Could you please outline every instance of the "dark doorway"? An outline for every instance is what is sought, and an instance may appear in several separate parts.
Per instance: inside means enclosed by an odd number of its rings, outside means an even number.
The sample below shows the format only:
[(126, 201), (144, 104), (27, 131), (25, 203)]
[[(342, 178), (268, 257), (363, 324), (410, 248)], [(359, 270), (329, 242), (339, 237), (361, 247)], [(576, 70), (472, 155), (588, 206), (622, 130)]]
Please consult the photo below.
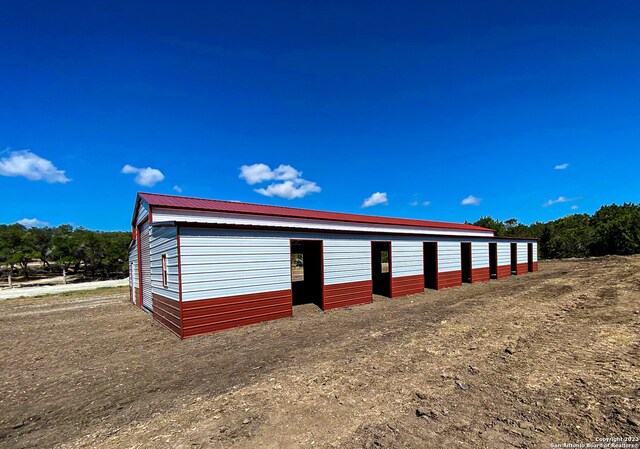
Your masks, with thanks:
[(438, 269), (437, 256), (437, 242), (425, 242), (423, 245), (423, 252), (424, 274), (425, 288), (433, 289), (437, 289), (437, 273)]
[(292, 299), (293, 305), (312, 303), (322, 308), (323, 276), (322, 241), (314, 240), (291, 240), (291, 269), (292, 291)]
[(391, 271), (392, 267), (391, 252), (391, 242), (372, 242), (372, 275), (373, 293), (379, 295), (391, 297)]
[(533, 272), (533, 243), (528, 243), (527, 246), (528, 266), (528, 272)]
[(471, 270), (472, 262), (471, 258), (472, 256), (471, 247), (471, 243), (466, 243), (462, 242), (461, 245), (461, 261), (462, 283), (471, 283)]
[(511, 259), (511, 274), (513, 275), (517, 275), (517, 243), (511, 243), (510, 245)]
[(490, 275), (490, 279), (497, 279), (497, 243), (489, 243), (489, 255)]

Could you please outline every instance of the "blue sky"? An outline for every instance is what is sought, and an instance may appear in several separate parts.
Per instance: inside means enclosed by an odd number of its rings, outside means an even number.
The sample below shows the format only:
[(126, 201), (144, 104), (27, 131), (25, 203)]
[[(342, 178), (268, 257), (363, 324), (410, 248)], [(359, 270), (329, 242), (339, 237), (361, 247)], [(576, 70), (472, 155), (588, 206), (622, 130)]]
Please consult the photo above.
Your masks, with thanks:
[(640, 142), (640, 2), (495, 2), (330, 2), (160, 2), (10, 2), (1, 0), (0, 55), (0, 224), (28, 218), (56, 225), (66, 223), (104, 230), (128, 230), (136, 191), (144, 191), (243, 201), (316, 209), (451, 221), (473, 221), (486, 214), (503, 219), (514, 217), (526, 223), (551, 220), (574, 212), (592, 213), (605, 203), (639, 202)]

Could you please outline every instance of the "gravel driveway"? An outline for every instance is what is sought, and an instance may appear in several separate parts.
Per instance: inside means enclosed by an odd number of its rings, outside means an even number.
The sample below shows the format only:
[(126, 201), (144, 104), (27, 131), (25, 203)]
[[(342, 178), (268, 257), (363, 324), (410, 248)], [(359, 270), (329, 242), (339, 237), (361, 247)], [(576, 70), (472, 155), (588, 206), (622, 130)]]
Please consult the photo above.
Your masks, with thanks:
[(0, 290), (0, 300), (24, 297), (29, 297), (75, 291), (90, 290), (107, 287), (112, 287), (125, 286), (129, 284), (129, 278), (124, 279), (101, 281), (87, 282), (63, 285), (43, 286), (8, 288)]

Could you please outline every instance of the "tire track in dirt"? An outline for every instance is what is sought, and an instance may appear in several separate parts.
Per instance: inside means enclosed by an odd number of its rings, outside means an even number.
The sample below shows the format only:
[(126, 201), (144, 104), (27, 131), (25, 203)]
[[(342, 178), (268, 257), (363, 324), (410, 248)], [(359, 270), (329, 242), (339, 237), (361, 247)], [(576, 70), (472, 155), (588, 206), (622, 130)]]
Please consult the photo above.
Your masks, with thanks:
[[(319, 358), (332, 358), (337, 351), (352, 350), (357, 353), (366, 353), (371, 346), (393, 342), (394, 335), (402, 335), (409, 328), (421, 325), (424, 319), (418, 314), (398, 314), (395, 306), (402, 305), (414, 308), (427, 305), (409, 297), (401, 300), (382, 300), (374, 304), (327, 314), (308, 314), (296, 318), (185, 341), (184, 351), (179, 364), (175, 357), (166, 362), (167, 366), (159, 367), (155, 361), (148, 361), (149, 366), (138, 363), (128, 369), (127, 375), (133, 380), (140, 379), (135, 396), (145, 391), (142, 410), (134, 408), (121, 414), (103, 416), (110, 404), (117, 404), (119, 409), (131, 401), (130, 394), (110, 391), (102, 401), (74, 386), (70, 390), (76, 392), (76, 402), (88, 412), (83, 416), (84, 426), (90, 425), (90, 419), (96, 419), (97, 426), (105, 426), (105, 419), (116, 427), (124, 425), (132, 420), (137, 421), (145, 419), (141, 411), (157, 414), (179, 407), (185, 394), (210, 396), (223, 393), (229, 389), (249, 383), (255, 378), (254, 367), (259, 365), (266, 374), (292, 365), (312, 363)], [(466, 292), (462, 289), (436, 292), (424, 295), (433, 299), (438, 308), (430, 310), (434, 320), (458, 310), (471, 307), (478, 300), (465, 298), (472, 292), (490, 288), (486, 285), (470, 285)], [(145, 342), (174, 346), (176, 341), (162, 329), (155, 326), (153, 332), (137, 342), (144, 347)], [(31, 432), (49, 432), (51, 425), (43, 427), (37, 419), (32, 426), (23, 430)], [(211, 366), (201, 367), (202, 361), (210, 359), (212, 353), (217, 354), (219, 361)], [(214, 383), (190, 375), (189, 370), (203, 372), (203, 377), (219, 379)], [(100, 371), (94, 369), (92, 383), (104, 381)], [(497, 291), (508, 294), (508, 285), (495, 285)], [(171, 391), (169, 398), (176, 398), (177, 404), (167, 400), (166, 391)], [(177, 373), (166, 370), (170, 366), (178, 366)], [(58, 421), (57, 417), (47, 412), (48, 419)], [(140, 318), (139, 312), (128, 308), (135, 317)], [(83, 396), (92, 402), (83, 405)], [(281, 342), (272, 347), (272, 340)], [(64, 420), (59, 426), (69, 426)], [(288, 344), (286, 338), (297, 344)], [(87, 349), (76, 348), (77, 353)], [(88, 335), (84, 329), (80, 335)], [(82, 347), (84, 341), (75, 344)], [(88, 373), (78, 373), (84, 377)], [(158, 379), (150, 384), (151, 379)]]
[[(416, 324), (422, 323), (422, 319), (417, 314), (411, 319), (419, 322), (408, 321), (406, 316), (397, 319), (404, 322), (405, 327), (397, 332), (381, 332), (377, 330), (372, 333), (377, 337), (374, 353), (364, 341), (362, 348), (355, 347), (354, 356), (347, 356), (347, 363), (351, 363), (362, 356), (358, 355), (368, 352), (367, 358), (378, 360), (381, 354), (386, 354), (388, 359), (383, 366), (366, 364), (356, 369), (356, 375), (337, 376), (338, 382), (352, 385), (359, 385), (363, 382), (367, 383), (369, 373), (377, 371), (375, 378), (379, 381), (388, 378), (396, 378), (401, 385), (411, 379), (402, 380), (404, 369), (419, 361), (420, 357), (411, 356), (408, 360), (403, 354), (411, 354), (411, 351), (403, 351), (402, 347), (422, 336), (424, 338), (424, 333), (431, 335), (436, 333), (442, 319), (458, 312), (444, 311), (442, 316), (430, 316), (431, 320), (419, 331), (415, 330)], [(334, 401), (341, 402), (337, 393), (339, 387), (335, 385), (336, 379), (334, 364), (327, 365), (327, 361), (320, 361), (302, 371), (300, 376), (288, 379), (286, 368), (269, 373), (269, 379), (264, 379), (251, 386), (229, 394), (233, 398), (246, 395), (256, 396), (248, 391), (262, 390), (266, 397), (263, 403), (244, 404), (252, 410), (272, 410), (274, 403), (281, 403), (287, 399), (280, 398), (279, 390), (287, 391), (300, 382), (299, 377), (309, 376), (312, 380), (306, 385), (324, 385), (323, 392), (313, 400), (316, 407), (330, 400), (324, 407), (330, 407)], [(238, 404), (230, 401), (228, 396), (221, 396), (216, 399), (227, 402), (222, 408), (217, 408), (209, 402), (198, 406), (196, 402), (187, 404), (182, 407), (186, 414), (192, 415), (189, 421), (194, 422), (199, 418), (216, 428), (216, 423), (227, 430), (218, 438), (209, 437), (209, 441), (226, 446), (234, 439), (241, 448), (247, 434), (247, 425), (243, 424), (238, 425), (240, 418), (235, 422), (227, 420), (218, 421), (223, 410), (234, 412), (238, 412)], [(310, 437), (306, 440), (287, 440), (286, 433), (278, 436), (269, 433), (267, 438), (254, 437), (252, 443), (264, 447), (284, 447), (308, 444), (318, 438)], [(260, 415), (268, 415), (268, 412), (257, 415), (243, 416), (244, 420), (249, 419), (251, 423), (249, 434), (254, 436), (254, 430), (274, 426), (278, 428), (287, 422), (266, 422)], [(465, 315), (473, 315), (474, 309), (484, 302), (473, 299), (452, 304), (457, 308), (466, 310)], [(140, 426), (160, 431), (163, 435), (172, 435), (174, 429), (163, 428), (160, 422), (164, 418), (158, 418)], [(208, 408), (218, 418), (207, 421), (206, 412), (197, 416), (202, 407)], [(293, 408), (300, 402), (300, 398), (284, 403), (286, 408)], [(293, 414), (300, 416), (314, 413), (312, 407)], [(368, 398), (367, 403), (384, 404), (383, 398)], [(413, 392), (402, 391), (402, 395), (413, 398)], [(366, 416), (366, 411), (358, 409), (357, 416)], [(532, 291), (544, 288), (543, 286), (533, 286)], [(389, 385), (381, 390), (386, 391), (394, 389)], [(121, 444), (115, 444), (114, 447), (125, 447), (127, 443)], [(344, 416), (345, 422), (352, 424), (348, 416)], [(393, 328), (395, 324), (387, 322), (388, 328)], [(567, 291), (564, 287), (560, 286), (558, 292)], [(147, 436), (153, 439), (153, 432), (148, 432)], [(198, 442), (191, 440), (191, 444), (198, 446)], [(526, 295), (528, 291), (522, 291), (520, 295)], [(349, 432), (356, 432), (355, 428), (350, 428)], [(203, 428), (212, 427), (202, 423)], [(273, 383), (271, 379), (277, 379), (278, 383)], [(272, 387), (276, 389), (274, 398)], [(183, 444), (188, 442), (177, 440)], [(385, 429), (390, 427), (385, 423)], [(203, 441), (199, 444), (207, 445)], [(511, 301), (515, 296), (511, 295)], [(334, 422), (332, 428), (336, 427)]]
[[(629, 432), (633, 425), (621, 421), (634, 416), (632, 397), (640, 372), (634, 363), (638, 337), (637, 316), (630, 312), (639, 297), (633, 274), (640, 268), (640, 257), (541, 263), (541, 273), (394, 300), (385, 299), (369, 305), (323, 314), (297, 308), (292, 318), (180, 342), (132, 307), (107, 305), (75, 311), (71, 319), (60, 313), (46, 315), (51, 321), (39, 322), (26, 315), (4, 321), (22, 330), (14, 342), (34, 348), (28, 360), (21, 359), (0, 330), (0, 353), (12, 367), (11, 383), (0, 383), (0, 443), (18, 447), (147, 447), (426, 447), (538, 447), (546, 441), (565, 442), (604, 431)], [(617, 421), (600, 421), (601, 414)], [(418, 418), (417, 408), (427, 414)], [(27, 337), (40, 331), (38, 338)]]
[[(558, 422), (557, 428), (552, 426), (554, 413), (536, 410), (547, 403), (520, 389), (520, 371), (528, 367), (516, 360), (540, 360), (540, 350), (552, 347), (558, 336), (553, 335), (539, 346), (528, 343), (549, 332), (549, 326), (558, 326), (555, 317), (570, 309), (576, 294), (572, 285), (551, 282), (510, 297), (507, 301), (513, 302), (519, 296), (524, 298), (542, 290), (550, 297), (542, 321), (539, 307), (533, 308), (529, 317), (531, 329), (523, 323), (526, 307), (518, 307), (511, 315), (512, 320), (521, 330), (494, 335), (495, 344), (487, 349), (485, 336), (464, 330), (462, 341), (448, 341), (455, 347), (458, 343), (476, 356), (460, 354), (438, 374), (438, 369), (429, 373), (430, 363), (423, 360), (424, 356), (416, 357), (409, 348), (418, 341), (428, 347), (426, 340), (439, 341), (437, 324), (411, 334), (401, 342), (396, 336), (368, 356), (369, 360), (380, 360), (379, 355), (384, 354), (388, 357), (383, 366), (362, 362), (346, 376), (340, 376), (335, 368), (318, 362), (296, 375), (287, 375), (286, 370), (270, 373), (277, 382), (267, 379), (199, 406), (197, 401), (184, 407), (183, 411), (202, 427), (214, 432), (218, 429), (225, 429), (216, 436), (199, 439), (196, 431), (189, 432), (190, 438), (182, 439), (170, 428), (163, 427), (163, 418), (146, 422), (143, 426), (153, 430), (146, 434), (151, 439), (158, 429), (173, 444), (189, 444), (199, 448), (214, 443), (227, 447), (257, 445), (264, 447), (306, 446), (319, 441), (333, 441), (338, 447), (424, 447), (425, 441), (432, 447), (539, 447), (547, 433), (561, 432), (574, 437), (585, 436), (572, 434), (570, 425), (563, 427), (562, 423), (575, 421), (574, 403), (570, 403), (566, 417)], [(333, 412), (350, 425), (340, 427), (333, 418), (329, 434), (316, 433), (305, 436), (269, 432), (270, 428), (282, 429), (292, 417), (309, 415), (316, 420), (319, 409), (325, 411), (339, 405), (355, 406), (340, 387), (346, 385), (364, 387), (360, 398), (377, 406), (373, 415), (360, 408), (344, 413)], [(305, 386), (314, 385), (322, 392), (311, 400), (312, 406), (298, 406), (304, 397), (286, 398), (286, 393), (307, 374), (309, 378)], [(377, 413), (388, 416), (380, 424), (367, 424), (354, 430), (353, 417), (375, 422)], [(416, 371), (429, 377), (436, 388), (427, 394), (428, 388), (415, 382)], [(456, 315), (455, 322), (473, 321), (474, 310), (469, 309), (466, 314)], [(273, 420), (269, 415), (276, 415), (279, 408), (292, 410), (285, 419)], [(428, 403), (426, 414), (429, 418), (416, 418), (415, 411), (424, 406), (425, 399)], [(392, 397), (401, 397), (400, 416), (394, 402), (387, 399), (390, 393)], [(342, 441), (336, 435), (338, 428), (350, 437)], [(123, 441), (109, 440), (109, 446), (124, 447)], [(514, 354), (506, 354), (502, 348), (510, 344)], [(307, 421), (296, 423), (301, 427), (315, 427)], [(202, 407), (214, 414), (214, 419), (208, 418)], [(436, 344), (429, 349), (440, 357)], [(415, 396), (415, 390), (421, 390), (422, 400)], [(346, 362), (357, 363), (358, 355)], [(395, 379), (387, 384), (384, 379)], [(425, 340), (423, 333), (431, 336)]]

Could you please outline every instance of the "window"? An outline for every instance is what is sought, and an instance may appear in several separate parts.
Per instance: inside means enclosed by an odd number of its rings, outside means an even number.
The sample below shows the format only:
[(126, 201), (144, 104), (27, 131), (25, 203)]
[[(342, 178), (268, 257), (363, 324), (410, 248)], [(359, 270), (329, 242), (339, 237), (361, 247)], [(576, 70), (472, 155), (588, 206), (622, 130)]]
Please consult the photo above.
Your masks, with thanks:
[(389, 273), (389, 252), (388, 250), (385, 250), (381, 251), (381, 273)]
[(304, 281), (304, 257), (302, 253), (291, 253), (291, 264), (292, 282)]
[(167, 256), (168, 255), (164, 254), (161, 256), (162, 268), (162, 284), (164, 288), (167, 288), (168, 284), (168, 279), (167, 260)]

